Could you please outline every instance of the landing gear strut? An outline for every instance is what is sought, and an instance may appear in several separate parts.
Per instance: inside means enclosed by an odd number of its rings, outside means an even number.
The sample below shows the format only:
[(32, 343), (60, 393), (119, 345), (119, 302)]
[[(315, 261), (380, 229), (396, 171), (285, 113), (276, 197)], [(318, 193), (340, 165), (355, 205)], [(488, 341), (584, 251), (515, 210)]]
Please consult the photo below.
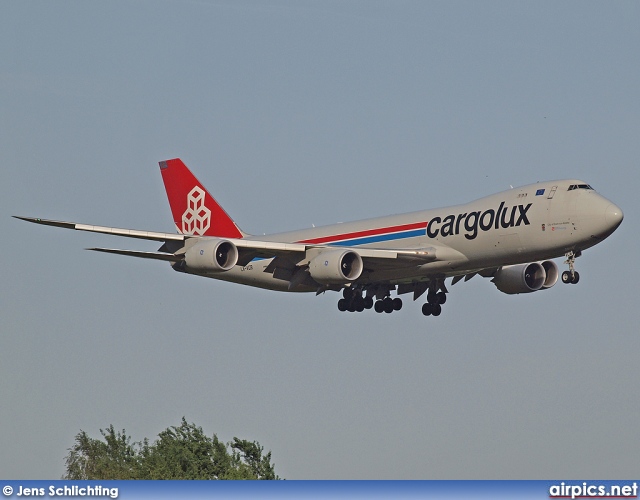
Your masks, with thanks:
[(564, 263), (569, 265), (569, 271), (563, 272), (561, 278), (563, 283), (568, 284), (577, 284), (580, 277), (579, 273), (575, 269), (575, 262), (576, 258), (580, 256), (582, 252), (578, 251), (578, 252), (571, 251), (566, 254), (565, 253), (566, 259)]

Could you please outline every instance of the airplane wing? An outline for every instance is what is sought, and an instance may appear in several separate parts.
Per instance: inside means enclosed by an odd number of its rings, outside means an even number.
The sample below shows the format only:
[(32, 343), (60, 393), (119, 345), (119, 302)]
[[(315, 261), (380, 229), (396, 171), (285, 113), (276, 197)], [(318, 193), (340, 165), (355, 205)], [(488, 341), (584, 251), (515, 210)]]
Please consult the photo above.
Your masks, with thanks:
[(37, 218), (18, 216), (13, 216), (14, 218), (38, 224), (47, 225), (82, 231), (86, 231), (142, 239), (158, 241), (183, 241), (191, 236), (173, 233), (166, 233), (143, 231), (99, 226), (82, 224), (71, 222), (59, 221)]
[[(12, 216), (18, 219), (38, 224), (76, 230), (155, 241), (167, 242), (171, 241), (182, 242), (192, 238), (202, 239), (211, 238), (194, 235), (145, 231), (84, 224), (72, 222), (52, 220), (32, 217)], [(322, 249), (327, 248), (337, 248), (327, 245), (319, 245), (265, 241), (251, 239), (219, 238), (232, 242), (238, 249), (241, 255), (240, 260), (246, 260), (242, 254), (251, 254), (257, 257), (270, 258), (284, 255), (303, 254), (310, 248)], [(435, 260), (435, 248), (431, 247), (427, 249), (407, 250), (396, 250), (357, 248), (357, 251), (363, 259), (371, 260), (380, 259), (395, 259), (400, 258), (426, 261)], [(157, 259), (157, 252), (139, 252), (126, 250), (87, 248), (90, 250), (129, 255), (146, 258)], [(341, 247), (343, 249), (352, 249), (349, 247)]]
[(448, 247), (443, 246), (413, 249), (383, 249), (324, 245), (318, 244), (263, 241), (250, 238), (221, 238), (184, 234), (145, 231), (92, 225), (30, 217), (14, 216), (16, 218), (33, 223), (76, 230), (155, 241), (165, 242), (157, 252), (152, 252), (106, 248), (88, 248), (88, 250), (172, 262), (179, 262), (185, 259), (186, 252), (198, 241), (209, 240), (228, 241), (236, 247), (238, 252), (237, 265), (245, 266), (255, 258), (274, 259), (264, 271), (272, 273), (278, 269), (290, 272), (307, 267), (312, 259), (323, 252), (339, 250), (356, 252), (361, 258), (364, 266), (369, 271), (390, 269), (407, 266), (415, 266), (437, 261), (465, 259), (463, 255)]
[(93, 248), (85, 248), (88, 250), (121, 255), (131, 256), (150, 259), (161, 260), (171, 262), (180, 262), (184, 257), (170, 253), (162, 252), (151, 252), (128, 250), (104, 248), (99, 248), (95, 247)]

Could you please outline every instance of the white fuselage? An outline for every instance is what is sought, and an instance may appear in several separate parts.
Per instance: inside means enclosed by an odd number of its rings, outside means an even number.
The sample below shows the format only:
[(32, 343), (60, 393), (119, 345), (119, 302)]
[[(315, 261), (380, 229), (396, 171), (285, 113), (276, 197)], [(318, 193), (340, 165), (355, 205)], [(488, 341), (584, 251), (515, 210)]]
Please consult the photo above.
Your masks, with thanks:
[[(579, 252), (596, 244), (611, 234), (622, 221), (622, 212), (617, 206), (577, 179), (537, 183), (508, 190), (461, 205), (351, 222), (259, 237), (261, 241), (300, 243), (319, 245), (385, 249), (417, 249), (435, 247), (437, 255), (446, 256), (434, 262), (415, 264), (408, 263), (391, 265), (387, 268), (363, 273), (357, 283), (387, 282), (391, 284), (408, 283), (476, 272), (480, 270), (559, 257), (570, 251)], [(256, 259), (244, 266), (237, 266), (224, 273), (200, 274), (213, 278), (275, 290), (290, 290), (289, 282), (265, 271), (273, 259)], [(298, 287), (294, 291), (316, 291), (314, 287)]]

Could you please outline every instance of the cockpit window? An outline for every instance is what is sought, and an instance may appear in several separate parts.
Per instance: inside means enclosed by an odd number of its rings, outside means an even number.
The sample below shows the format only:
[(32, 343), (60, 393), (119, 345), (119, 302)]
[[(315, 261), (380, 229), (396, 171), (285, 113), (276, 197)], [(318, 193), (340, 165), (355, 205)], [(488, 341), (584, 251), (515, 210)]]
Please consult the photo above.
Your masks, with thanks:
[(571, 185), (568, 189), (569, 191), (577, 189), (580, 189), (593, 190), (593, 189), (590, 185), (586, 184), (573, 184), (575, 185)]

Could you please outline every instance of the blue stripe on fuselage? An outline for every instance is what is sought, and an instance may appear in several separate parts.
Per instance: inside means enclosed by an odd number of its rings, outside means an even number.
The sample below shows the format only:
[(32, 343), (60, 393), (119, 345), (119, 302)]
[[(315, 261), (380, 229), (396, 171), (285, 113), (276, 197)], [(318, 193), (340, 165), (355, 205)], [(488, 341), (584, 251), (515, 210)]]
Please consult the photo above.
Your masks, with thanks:
[(425, 235), (425, 229), (415, 230), (397, 233), (384, 234), (365, 237), (328, 243), (329, 246), (356, 246), (380, 242), (423, 236)]
[[(329, 246), (355, 246), (381, 242), (424, 236), (426, 233), (426, 228), (421, 228), (421, 229), (396, 233), (392, 233), (365, 237), (347, 240), (326, 243)], [(252, 261), (264, 260), (264, 257), (255, 257)]]

